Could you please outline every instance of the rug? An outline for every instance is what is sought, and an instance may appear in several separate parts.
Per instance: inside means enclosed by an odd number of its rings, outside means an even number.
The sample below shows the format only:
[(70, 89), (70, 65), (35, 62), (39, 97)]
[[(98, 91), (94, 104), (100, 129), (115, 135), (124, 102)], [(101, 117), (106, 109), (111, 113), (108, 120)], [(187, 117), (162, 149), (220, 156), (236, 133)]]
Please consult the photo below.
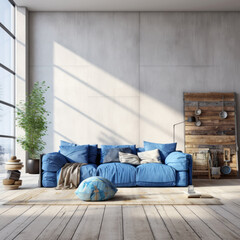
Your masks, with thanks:
[(184, 191), (187, 188), (139, 188), (119, 188), (114, 198), (107, 201), (93, 202), (85, 202), (80, 200), (75, 194), (75, 189), (65, 190), (57, 190), (54, 188), (38, 188), (29, 190), (28, 192), (18, 196), (5, 203), (5, 205), (217, 205), (222, 204), (219, 199), (215, 198), (188, 198)]

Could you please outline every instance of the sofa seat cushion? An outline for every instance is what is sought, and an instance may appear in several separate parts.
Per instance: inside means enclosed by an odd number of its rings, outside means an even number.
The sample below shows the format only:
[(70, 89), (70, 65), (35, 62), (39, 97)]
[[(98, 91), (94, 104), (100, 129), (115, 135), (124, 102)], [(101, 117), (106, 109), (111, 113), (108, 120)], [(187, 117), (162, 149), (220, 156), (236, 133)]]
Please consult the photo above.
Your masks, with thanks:
[(56, 187), (57, 185), (57, 181), (56, 172), (52, 172), (44, 171), (42, 174), (42, 186), (45, 187)]
[[(90, 177), (96, 176), (97, 170), (97, 165), (95, 164), (89, 164), (81, 166), (80, 171), (80, 183), (86, 179)], [(61, 169), (59, 169), (59, 171), (57, 173), (57, 183), (60, 175)]]
[(165, 164), (172, 167), (178, 171), (188, 171), (189, 167), (189, 163), (191, 159), (191, 155), (180, 152), (173, 152), (169, 154), (165, 160)]
[(90, 177), (83, 181), (79, 186), (75, 193), (81, 200), (86, 201), (102, 201), (107, 200), (113, 198), (115, 194), (117, 191), (117, 189), (111, 182), (104, 178), (100, 177)]
[(155, 163), (149, 163), (147, 164), (140, 165), (135, 169), (137, 170), (136, 181), (136, 185), (139, 186), (175, 186), (176, 182), (176, 170), (169, 166), (163, 164)]
[(65, 156), (60, 153), (56, 152), (52, 152), (54, 153), (49, 153), (44, 155), (42, 159), (42, 169), (45, 171), (56, 172), (67, 163), (67, 160)]
[(111, 182), (116, 186), (121, 187), (136, 186), (136, 168), (133, 166), (129, 164), (119, 163), (105, 163), (107, 164), (102, 164), (98, 166), (97, 171), (97, 176), (100, 176), (107, 179)]

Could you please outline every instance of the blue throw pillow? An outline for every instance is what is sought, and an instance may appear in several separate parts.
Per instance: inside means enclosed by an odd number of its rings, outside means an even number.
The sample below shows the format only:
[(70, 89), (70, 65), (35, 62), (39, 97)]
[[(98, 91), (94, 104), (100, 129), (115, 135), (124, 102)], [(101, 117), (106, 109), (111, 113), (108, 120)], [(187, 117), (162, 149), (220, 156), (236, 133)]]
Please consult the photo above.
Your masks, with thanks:
[(101, 145), (101, 158), (100, 163), (103, 163), (105, 157), (110, 149), (117, 148), (129, 148), (131, 149), (131, 153), (135, 154), (137, 153), (136, 150), (136, 145)]
[(154, 149), (158, 149), (160, 153), (161, 159), (162, 160), (164, 161), (167, 156), (172, 152), (176, 151), (176, 144), (178, 143), (173, 143), (165, 144), (155, 143), (144, 141), (144, 147), (145, 151), (154, 150)]
[[(91, 163), (96, 164), (97, 160), (97, 149), (98, 145), (96, 144), (92, 144), (94, 145), (89, 145), (88, 154), (88, 163)], [(77, 146), (77, 144), (67, 142), (63, 140), (60, 141), (60, 146)]]
[(60, 146), (75, 146), (78, 144), (68, 142), (63, 140), (60, 141)]
[(49, 153), (44, 155), (42, 159), (42, 168), (44, 171), (55, 172), (56, 172), (67, 163), (67, 158), (60, 153), (56, 152), (52, 152), (54, 153)]
[(88, 163), (88, 150), (89, 146), (87, 145), (78, 145), (76, 146), (60, 146), (60, 153), (67, 157), (68, 161), (71, 162), (84, 163)]
[(81, 200), (86, 201), (100, 201), (107, 200), (114, 197), (115, 193), (117, 192), (117, 188), (108, 180), (104, 178), (97, 176), (93, 177), (91, 177), (84, 180), (79, 186), (75, 193)]

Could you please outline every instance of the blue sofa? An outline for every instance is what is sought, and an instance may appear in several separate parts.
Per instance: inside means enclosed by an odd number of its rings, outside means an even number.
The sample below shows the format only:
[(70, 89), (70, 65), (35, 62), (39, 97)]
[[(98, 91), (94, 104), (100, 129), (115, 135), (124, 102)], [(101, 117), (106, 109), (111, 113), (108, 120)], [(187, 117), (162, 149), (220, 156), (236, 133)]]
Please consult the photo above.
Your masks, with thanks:
[[(102, 150), (98, 148), (97, 153), (97, 163), (90, 163), (81, 167), (80, 171), (81, 181), (92, 176), (100, 176), (106, 178), (118, 187), (133, 187), (137, 186), (148, 187), (159, 187), (182, 186), (187, 186), (192, 184), (192, 159), (191, 155), (176, 151), (172, 152), (167, 155), (163, 164), (157, 163), (150, 163), (137, 166), (117, 162), (111, 163), (101, 163), (102, 156)], [(59, 152), (57, 153), (49, 153), (41, 157), (40, 166), (41, 166), (40, 173), (40, 186), (47, 187), (56, 187), (61, 168), (66, 163), (70, 160)], [(136, 148), (136, 152), (145, 150), (142, 148)]]

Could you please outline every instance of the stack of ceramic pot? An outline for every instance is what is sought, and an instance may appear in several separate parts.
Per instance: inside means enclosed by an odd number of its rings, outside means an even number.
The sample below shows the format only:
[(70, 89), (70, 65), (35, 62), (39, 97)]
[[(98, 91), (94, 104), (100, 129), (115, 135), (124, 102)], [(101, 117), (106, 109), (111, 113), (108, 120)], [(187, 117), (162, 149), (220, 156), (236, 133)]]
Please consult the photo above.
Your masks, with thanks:
[(7, 176), (4, 180), (3, 178), (3, 184), (6, 190), (7, 189), (11, 190), (14, 189), (18, 189), (22, 184), (22, 180), (20, 180), (20, 178), (21, 172), (18, 170), (21, 170), (23, 166), (23, 165), (20, 159), (17, 159), (16, 156), (12, 156), (10, 160), (9, 161), (5, 163), (5, 169), (9, 171), (7, 171)]

